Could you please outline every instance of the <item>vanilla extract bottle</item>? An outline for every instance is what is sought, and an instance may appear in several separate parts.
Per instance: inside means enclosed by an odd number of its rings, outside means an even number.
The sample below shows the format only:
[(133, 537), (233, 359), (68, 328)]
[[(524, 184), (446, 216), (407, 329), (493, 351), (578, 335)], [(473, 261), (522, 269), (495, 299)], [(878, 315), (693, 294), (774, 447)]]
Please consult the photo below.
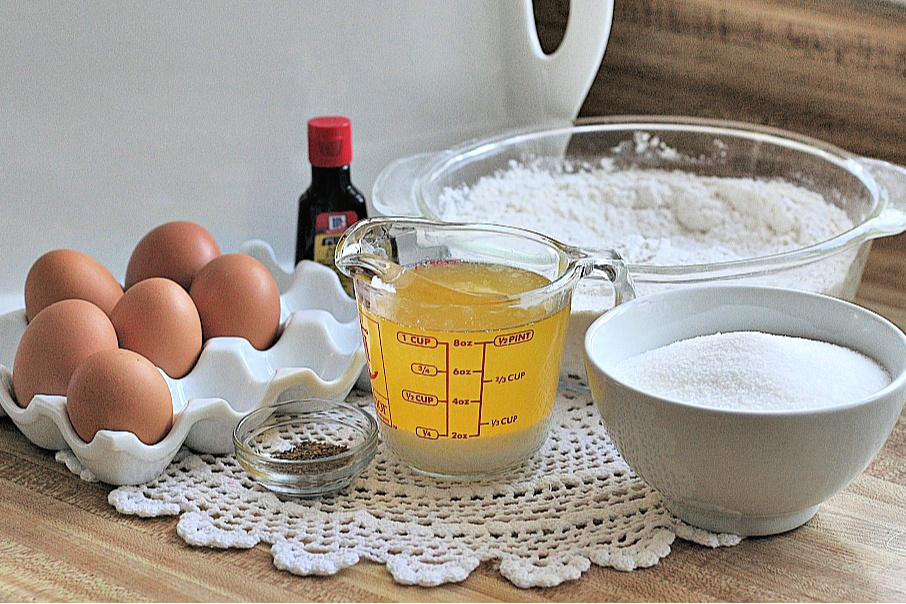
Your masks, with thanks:
[(311, 183), (299, 199), (295, 261), (311, 260), (330, 267), (337, 273), (346, 292), (353, 296), (351, 280), (336, 269), (334, 258), (336, 245), (340, 237), (351, 225), (367, 216), (366, 200), (363, 195), (352, 183), (350, 173), (352, 154), (351, 122), (348, 118), (340, 116), (325, 116), (311, 119), (308, 123), (308, 155), (311, 166)]

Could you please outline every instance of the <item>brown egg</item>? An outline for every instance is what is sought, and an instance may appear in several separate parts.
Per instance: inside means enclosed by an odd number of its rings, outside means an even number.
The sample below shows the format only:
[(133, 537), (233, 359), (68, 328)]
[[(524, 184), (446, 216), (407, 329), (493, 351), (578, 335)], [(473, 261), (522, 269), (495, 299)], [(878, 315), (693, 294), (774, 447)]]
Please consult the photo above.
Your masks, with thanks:
[(206, 229), (194, 223), (185, 221), (175, 221), (160, 225), (147, 233), (137, 244), (128, 262), (125, 283), (127, 289), (142, 280), (153, 277), (163, 277), (173, 280), (188, 290), (196, 274), (211, 260), (220, 255), (220, 249), (215, 239)]
[(59, 249), (45, 253), (32, 265), (27, 275), (24, 290), (26, 316), (29, 321), (46, 307), (57, 301), (68, 299), (82, 299), (93, 303), (106, 313), (110, 312), (123, 293), (123, 288), (108, 269), (91, 257), (79, 251), (67, 249)]
[(202, 331), (200, 318), (194, 303), (187, 291), (174, 281), (158, 276), (141, 281), (128, 289), (114, 308), (110, 317), (117, 334), (120, 347), (137, 352), (165, 371), (170, 377), (181, 378), (191, 370), (198, 358), (202, 345)]
[(221, 336), (236, 336), (245, 338), (257, 349), (264, 350), (272, 344), (278, 332), (280, 319), (280, 296), (278, 287), (272, 275), (260, 261), (247, 255), (235, 253), (223, 255), (213, 260), (199, 272), (190, 290), (190, 294), (195, 303), (201, 318), (204, 339)]
[(73, 374), (66, 394), (67, 400), (66, 408), (71, 424), (81, 439), (89, 443), (99, 430), (127, 431), (133, 433), (143, 442), (150, 445), (159, 442), (169, 433), (173, 422), (173, 406), (172, 397), (166, 381), (154, 364), (135, 352), (123, 349), (99, 351), (82, 362)]
[(37, 314), (27, 326), (18, 345), (13, 364), (13, 389), (19, 406), (27, 407), (35, 394), (65, 395), (72, 373), (81, 362), (98, 351), (117, 348), (118, 344), (114, 328), (108, 316), (96, 305), (80, 299), (70, 299), (54, 303)]

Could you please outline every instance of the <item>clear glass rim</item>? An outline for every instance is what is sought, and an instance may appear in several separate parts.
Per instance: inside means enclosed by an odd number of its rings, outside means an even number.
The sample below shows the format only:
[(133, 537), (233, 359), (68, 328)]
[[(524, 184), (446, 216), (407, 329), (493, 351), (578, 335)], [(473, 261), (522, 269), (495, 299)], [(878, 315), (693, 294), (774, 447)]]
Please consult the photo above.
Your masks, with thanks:
[(505, 145), (510, 146), (521, 142), (565, 135), (600, 132), (635, 132), (655, 129), (694, 133), (715, 137), (745, 139), (788, 148), (817, 157), (847, 172), (864, 186), (871, 200), (871, 212), (854, 227), (831, 238), (806, 247), (750, 258), (721, 262), (678, 265), (657, 265), (627, 262), (626, 266), (636, 282), (657, 282), (711, 280), (716, 277), (731, 278), (751, 277), (804, 265), (861, 244), (873, 238), (871, 224), (883, 209), (879, 187), (874, 178), (859, 161), (859, 157), (827, 142), (774, 127), (735, 121), (682, 116), (654, 116), (628, 115), (608, 117), (581, 118), (571, 123), (539, 128), (525, 128), (506, 132), (484, 139), (469, 141), (440, 154), (427, 164), (413, 187), (418, 208), (422, 215), (438, 221), (429, 205), (428, 187), (443, 176), (451, 167)]
[[(562, 243), (544, 234), (514, 226), (485, 223), (465, 223), (440, 221), (429, 218), (407, 217), (374, 217), (358, 222), (344, 236), (339, 244), (338, 249), (346, 245), (354, 245), (357, 239), (361, 240), (372, 229), (387, 227), (399, 229), (417, 229), (421, 227), (453, 232), (460, 231), (464, 233), (482, 233), (530, 240), (553, 250), (559, 255), (562, 268), (556, 278), (543, 286), (520, 293), (483, 298), (481, 295), (476, 294), (469, 304), (497, 305), (502, 308), (518, 305), (532, 304), (536, 301), (554, 297), (566, 290), (572, 290), (579, 279), (590, 273), (598, 259), (595, 254)], [(370, 286), (356, 279), (356, 285)]]

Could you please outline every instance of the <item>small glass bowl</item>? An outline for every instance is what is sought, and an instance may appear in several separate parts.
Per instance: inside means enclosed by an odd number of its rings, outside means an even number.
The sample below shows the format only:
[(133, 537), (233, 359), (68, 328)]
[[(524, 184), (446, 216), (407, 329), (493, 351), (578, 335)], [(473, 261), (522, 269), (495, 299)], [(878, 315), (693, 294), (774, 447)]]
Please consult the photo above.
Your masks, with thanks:
[(370, 464), (376, 453), (378, 438), (376, 420), (361, 408), (343, 402), (318, 399), (297, 399), (261, 407), (243, 417), (232, 432), (237, 461), (259, 484), (276, 493), (299, 497), (316, 497), (337, 491), (346, 487)]

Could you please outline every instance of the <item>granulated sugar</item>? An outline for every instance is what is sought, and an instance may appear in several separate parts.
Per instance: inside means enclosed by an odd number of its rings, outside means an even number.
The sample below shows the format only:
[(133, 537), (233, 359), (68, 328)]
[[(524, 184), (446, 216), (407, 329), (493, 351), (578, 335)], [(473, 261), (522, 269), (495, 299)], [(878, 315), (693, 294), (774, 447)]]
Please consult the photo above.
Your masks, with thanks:
[(890, 375), (873, 360), (850, 349), (825, 342), (750, 331), (708, 335), (684, 340), (631, 357), (618, 364), (611, 373), (618, 379), (636, 388), (665, 398), (715, 408), (770, 411), (826, 407), (856, 401), (880, 391), (891, 382)]
[(682, 171), (617, 169), (606, 159), (596, 167), (573, 170), (568, 165), (552, 170), (535, 162), (527, 164), (512, 162), (508, 169), (483, 178), (470, 187), (445, 189), (437, 201), (443, 219), (507, 224), (531, 229), (579, 247), (608, 247), (617, 249), (629, 263), (666, 266), (719, 262), (756, 257), (812, 245), (854, 227), (846, 213), (826, 201), (820, 194), (784, 181), (700, 176)]

